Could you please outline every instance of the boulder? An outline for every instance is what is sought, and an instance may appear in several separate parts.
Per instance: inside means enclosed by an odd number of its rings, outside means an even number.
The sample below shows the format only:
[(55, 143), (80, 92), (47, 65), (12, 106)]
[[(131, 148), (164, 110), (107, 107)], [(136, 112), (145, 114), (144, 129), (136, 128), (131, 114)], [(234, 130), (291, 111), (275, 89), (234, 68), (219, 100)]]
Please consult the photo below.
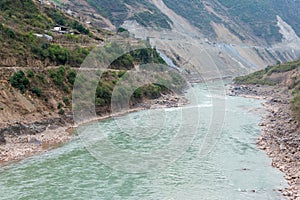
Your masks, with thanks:
[[(3, 133), (0, 132), (0, 146), (2, 144), (6, 144), (6, 141)], [(1, 131), (1, 130), (0, 129), (0, 131)]]

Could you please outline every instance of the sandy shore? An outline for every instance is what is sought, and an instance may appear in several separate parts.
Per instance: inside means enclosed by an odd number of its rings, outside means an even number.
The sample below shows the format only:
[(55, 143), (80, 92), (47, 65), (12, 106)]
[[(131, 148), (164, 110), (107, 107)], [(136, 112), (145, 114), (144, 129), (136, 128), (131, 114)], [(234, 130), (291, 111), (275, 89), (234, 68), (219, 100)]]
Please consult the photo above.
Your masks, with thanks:
[(295, 119), (290, 109), (290, 105), (291, 95), (285, 88), (265, 86), (250, 86), (233, 86), (230, 91), (231, 95), (241, 96), (249, 98), (265, 99), (263, 105), (266, 111), (266, 115), (264, 115), (262, 122), (259, 124), (262, 128), (262, 134), (260, 138), (258, 138), (257, 143), (260, 149), (264, 150), (272, 160), (272, 166), (279, 168), (283, 172), (285, 173), (285, 179), (287, 180), (289, 187), (282, 190), (283, 195), (292, 200), (300, 200), (300, 128), (298, 123)]
[[(107, 119), (113, 117), (125, 115), (132, 112), (136, 112), (141, 110), (183, 106), (189, 103), (183, 96), (164, 95), (157, 99), (152, 100), (148, 100), (135, 107), (128, 110), (116, 113), (111, 114), (107, 113), (101, 116), (86, 120), (76, 124), (70, 123), (70, 118), (69, 120), (59, 119), (60, 122), (55, 125), (49, 119), (49, 124), (36, 128), (36, 124), (34, 122), (30, 127), (25, 125), (20, 122), (16, 125), (5, 128), (1, 130), (9, 133), (4, 134), (4, 138), (2, 138), (6, 141), (0, 144), (0, 166), (9, 164), (40, 153), (46, 152), (52, 149), (60, 146), (73, 139), (74, 131), (78, 126), (95, 121)], [(33, 132), (32, 127), (43, 130)], [(57, 122), (57, 119), (53, 121)]]

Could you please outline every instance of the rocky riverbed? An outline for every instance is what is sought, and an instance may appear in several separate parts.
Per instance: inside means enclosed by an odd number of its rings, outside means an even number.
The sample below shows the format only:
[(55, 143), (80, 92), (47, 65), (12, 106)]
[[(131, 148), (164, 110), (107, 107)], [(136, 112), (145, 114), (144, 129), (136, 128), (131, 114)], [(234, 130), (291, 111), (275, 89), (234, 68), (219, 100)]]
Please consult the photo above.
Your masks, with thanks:
[[(73, 122), (72, 113), (69, 113), (59, 118), (51, 118), (29, 123), (27, 122), (19, 122), (17, 121), (11, 124), (6, 124), (6, 126), (0, 128), (0, 165), (7, 164), (11, 162), (20, 160), (38, 153), (44, 152), (63, 144), (73, 138), (73, 129), (76, 128)], [(119, 115), (123, 115), (130, 112), (147, 109), (154, 109), (168, 107), (175, 107), (182, 106), (188, 103), (188, 100), (181, 96), (170, 94), (166, 94), (157, 99), (144, 100), (143, 102), (136, 105), (130, 109), (119, 113), (103, 113), (101, 116), (82, 122), (82, 124), (90, 122), (90, 121), (106, 119), (110, 117), (114, 117)]]
[(6, 124), (8, 125), (0, 129), (1, 142), (0, 147), (0, 164), (4, 164), (24, 158), (40, 152), (46, 151), (54, 147), (64, 143), (72, 138), (72, 132), (69, 127), (71, 126), (72, 122), (72, 118), (69, 116), (65, 116), (61, 118), (55, 118), (45, 119), (38, 122), (27, 123), (23, 122), (16, 122), (12, 124)]
[(283, 195), (292, 200), (300, 200), (300, 128), (298, 123), (293, 116), (290, 106), (291, 95), (286, 88), (279, 86), (244, 85), (234, 85), (229, 89), (228, 94), (232, 96), (241, 96), (255, 98), (265, 99), (264, 105), (266, 112), (261, 123), (259, 124), (262, 128), (262, 135), (257, 141), (257, 145), (267, 153), (272, 159), (272, 166), (279, 168), (283, 172), (285, 173), (285, 178), (290, 186), (282, 190)]

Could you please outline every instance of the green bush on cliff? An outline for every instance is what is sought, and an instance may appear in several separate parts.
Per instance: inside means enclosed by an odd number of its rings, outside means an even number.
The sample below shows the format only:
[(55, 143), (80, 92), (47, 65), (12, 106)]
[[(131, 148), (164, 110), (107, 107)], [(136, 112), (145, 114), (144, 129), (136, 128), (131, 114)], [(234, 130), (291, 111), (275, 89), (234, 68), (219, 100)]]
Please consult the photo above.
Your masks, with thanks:
[(65, 111), (62, 109), (60, 109), (58, 113), (60, 115), (64, 115)]
[(75, 70), (71, 69), (68, 73), (67, 78), (69, 83), (72, 85), (76, 82), (75, 81), (77, 74)]
[(22, 93), (25, 93), (26, 89), (29, 87), (30, 83), (24, 72), (21, 70), (17, 71), (19, 72), (14, 73), (12, 77), (9, 79), (11, 80), (9, 80), (12, 86), (19, 89)]
[(31, 92), (34, 94), (35, 94), (39, 97), (41, 97), (43, 93), (41, 89), (39, 87), (35, 86), (36, 87), (31, 88)]
[[(150, 48), (144, 48), (142, 49), (138, 49), (125, 54), (121, 56), (115, 60), (111, 63), (110, 68), (114, 69), (129, 70), (133, 68), (134, 68), (135, 64), (139, 64), (139, 65), (151, 63), (162, 64), (166, 64), (165, 62), (160, 56), (156, 49)], [(122, 49), (114, 43), (112, 43), (112, 44), (106, 47), (107, 51), (111, 54), (114, 52), (122, 52)]]
[(64, 84), (62, 83), (64, 83), (65, 75), (65, 68), (62, 66), (59, 67), (59, 68), (55, 70), (56, 69), (50, 69), (49, 71), (50, 79), (51, 77), (55, 85), (61, 88), (62, 88)]
[(31, 70), (27, 70), (27, 77), (30, 78), (34, 78), (35, 74), (34, 74), (33, 70), (29, 69)]

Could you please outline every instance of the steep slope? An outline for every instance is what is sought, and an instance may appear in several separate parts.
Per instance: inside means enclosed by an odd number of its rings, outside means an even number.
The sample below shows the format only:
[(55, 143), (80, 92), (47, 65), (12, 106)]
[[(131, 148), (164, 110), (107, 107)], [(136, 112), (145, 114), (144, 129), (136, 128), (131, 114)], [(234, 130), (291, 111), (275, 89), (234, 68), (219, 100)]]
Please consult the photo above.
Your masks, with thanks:
[(122, 23), (126, 20), (135, 20), (143, 26), (147, 27), (151, 27), (157, 29), (171, 29), (172, 21), (163, 13), (147, 0), (124, 0), (126, 1), (120, 0), (113, 1), (105, 0), (81, 0), (77, 1), (61, 0), (54, 1), (62, 8), (68, 11), (72, 11), (82, 18), (83, 18), (87, 21), (91, 21), (94, 26), (100, 25), (102, 27), (106, 27), (111, 29), (115, 29), (119, 28)]
[(279, 31), (279, 27), (276, 25), (277, 21), (276, 16), (278, 15), (295, 29), (296, 33), (300, 36), (300, 25), (299, 21), (300, 13), (298, 8), (300, 7), (300, 2), (296, 1), (286, 1), (282, 0), (278, 1), (271, 0), (263, 1), (254, 1), (256, 2), (245, 0), (241, 1), (233, 0), (196, 1), (171, 0), (164, 0), (164, 3), (178, 14), (184, 17), (209, 36), (217, 36), (210, 22), (221, 23), (236, 35), (242, 40), (249, 40), (254, 39), (259, 41), (263, 40), (269, 44), (281, 41), (282, 37)]
[(96, 0), (80, 1), (82, 7), (85, 3), (86, 12), (76, 6), (74, 2), (65, 0), (63, 4), (66, 10), (71, 7), (73, 11), (79, 9), (92, 25), (99, 24), (99, 16), (103, 17), (102, 24), (106, 23), (108, 27), (116, 29), (121, 26), (127, 29), (136, 37), (149, 40), (152, 45), (171, 58), (174, 63), (181, 67), (184, 72), (194, 81), (219, 78), (246, 73), (279, 62), (284, 62), (300, 58), (299, 19), (299, 1), (278, 1), (270, 0), (253, 2), (249, 0), (240, 1), (230, 0), (197, 1), (187, 0), (137, 0), (115, 1)]
[[(85, 58), (91, 49), (105, 35), (97, 33), (92, 33), (92, 30), (85, 27), (79, 22), (56, 9), (50, 5), (42, 5), (36, 1), (28, 0), (8, 0), (0, 2), (0, 70), (0, 84), (1, 90), (0, 94), (1, 98), (0, 105), (0, 128), (16, 121), (28, 122), (41, 121), (57, 117), (70, 109), (70, 100), (72, 88), (72, 80), (76, 75), (76, 71), (70, 67), (78, 67)], [(70, 32), (63, 34), (53, 31), (53, 27), (58, 24), (65, 26)], [(72, 35), (71, 32), (76, 32), (76, 35)]]
[[(70, 115), (72, 93), (73, 87), (78, 70), (84, 60), (96, 46), (103, 47), (107, 57), (117, 54), (124, 48), (115, 42), (108, 39), (117, 34), (99, 28), (89, 27), (72, 16), (66, 14), (54, 5), (48, 4), (42, 2), (29, 0), (8, 0), (0, 2), (0, 58), (0, 128), (19, 121), (23, 123), (32, 123), (36, 121), (43, 121), (47, 124), (48, 119)], [(122, 56), (111, 63), (110, 70), (102, 75), (102, 82), (98, 82), (95, 100), (97, 114), (101, 115), (110, 111), (111, 97), (115, 86), (126, 71), (145, 63), (159, 63), (164, 64), (164, 62), (155, 49), (150, 48), (146, 41), (141, 41), (129, 38), (125, 31), (118, 34), (119, 39), (128, 41), (124, 44), (140, 44), (144, 49), (133, 51)], [(133, 105), (140, 103), (145, 99), (159, 98), (161, 94), (170, 92), (164, 87), (149, 84), (139, 89), (132, 98), (130, 103)], [(63, 32), (56, 31), (53, 27), (64, 28)], [(94, 69), (93, 73), (101, 74), (99, 69)], [(103, 41), (105, 37), (108, 41)]]
[[(244, 1), (230, 0), (196, 1), (187, 0), (163, 0), (163, 3), (177, 14), (183, 17), (196, 27), (207, 37), (214, 39), (217, 35), (212, 23), (222, 24), (235, 35), (239, 37), (243, 41), (249, 40), (271, 44), (281, 41), (282, 36), (277, 25), (277, 16), (279, 16), (293, 28), (298, 36), (300, 36), (300, 25), (299, 21), (300, 13), (299, 9), (300, 5), (300, 1), (290, 1), (282, 0), (278, 1), (272, 0), (258, 1), (242, 0)], [(158, 9), (156, 3), (150, 0), (127, 0), (123, 1), (119, 0), (115, 1), (99, 0), (87, 0), (86, 2), (89, 4), (104, 17), (110, 20), (114, 25), (119, 26), (126, 20), (136, 20), (140, 25), (156, 28), (158, 27), (170, 29), (172, 24), (176, 22), (171, 20), (162, 10)], [(73, 1), (62, 1), (66, 7), (74, 5)], [(72, 7), (76, 10), (78, 8)]]
[[(157, 32), (151, 29), (146, 29), (133, 22), (126, 21), (123, 26), (132, 31), (138, 37), (145, 38), (149, 37), (152, 45), (163, 51), (168, 55), (180, 66), (187, 70), (190, 74), (192, 80), (211, 79), (233, 76), (240, 74), (247, 73), (277, 62), (284, 62), (288, 60), (293, 60), (299, 58), (300, 53), (299, 48), (300, 40), (296, 34), (293, 41), (283, 39), (282, 42), (271, 45), (267, 45), (263, 38), (256, 39), (243, 40), (237, 35), (221, 23), (211, 22), (212, 26), (218, 36), (212, 39), (196, 27), (189, 23), (189, 20), (182, 17), (172, 10), (161, 0), (153, 0), (152, 2), (173, 21), (173, 29), (169, 31)], [(284, 26), (288, 23), (283, 22), (279, 16), (277, 24), (281, 33), (288, 33), (293, 30), (291, 26)], [(288, 34), (283, 38), (289, 38)]]
[(281, 64), (274, 66), (269, 66), (264, 69), (245, 76), (235, 78), (235, 83), (240, 84), (250, 84), (254, 85), (257, 84), (275, 86), (279, 86), (284, 88), (288, 90), (292, 94), (291, 107), (293, 111), (295, 116), (300, 123), (300, 60), (297, 61)]
[[(67, 64), (74, 66), (79, 66), (82, 61), (88, 53), (90, 47), (103, 38), (103, 35), (99, 34), (93, 34), (90, 29), (85, 28), (82, 24), (75, 20), (66, 16), (61, 12), (49, 6), (42, 6), (38, 7), (38, 4), (30, 0), (18, 1), (20, 0), (12, 0), (8, 1), (1, 1), (0, 6), (0, 27), (1, 35), (0, 39), (1, 43), (0, 56), (1, 58), (0, 65), (7, 67), (12, 67), (41, 66)], [(68, 29), (69, 34), (59, 34), (51, 30), (58, 24), (64, 26)], [(71, 31), (78, 33), (78, 35), (72, 35)]]

